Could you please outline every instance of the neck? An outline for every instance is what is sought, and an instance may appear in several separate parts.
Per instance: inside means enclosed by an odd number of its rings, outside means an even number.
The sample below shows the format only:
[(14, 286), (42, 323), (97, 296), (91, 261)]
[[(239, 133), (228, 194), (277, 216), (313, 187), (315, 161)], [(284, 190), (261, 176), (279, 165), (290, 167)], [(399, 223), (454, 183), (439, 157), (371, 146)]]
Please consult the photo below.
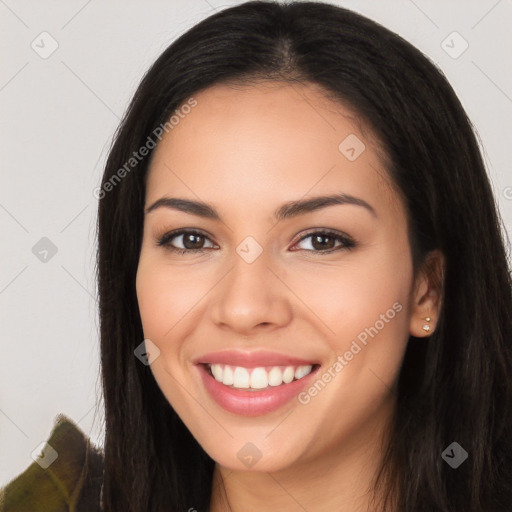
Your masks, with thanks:
[(306, 461), (297, 462), (293, 465), (277, 472), (234, 471), (216, 464), (214, 469), (210, 512), (240, 512), (250, 510), (275, 510), (323, 512), (339, 510), (346, 512), (365, 512), (369, 510), (377, 511), (382, 492), (373, 494), (374, 477), (380, 466), (386, 444), (389, 438), (389, 427), (394, 404), (388, 404), (349, 440), (334, 446), (326, 447), (323, 452)]

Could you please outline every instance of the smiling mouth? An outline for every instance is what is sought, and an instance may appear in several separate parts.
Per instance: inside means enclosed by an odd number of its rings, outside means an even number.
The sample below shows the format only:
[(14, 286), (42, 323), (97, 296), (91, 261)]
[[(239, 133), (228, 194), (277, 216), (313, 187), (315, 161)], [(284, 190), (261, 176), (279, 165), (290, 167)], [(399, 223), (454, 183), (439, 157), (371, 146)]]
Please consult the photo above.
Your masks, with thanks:
[(295, 366), (291, 365), (285, 366), (261, 366), (250, 368), (224, 364), (205, 363), (204, 365), (208, 374), (218, 382), (229, 388), (255, 392), (265, 390), (272, 388), (283, 387), (292, 382), (302, 379), (317, 369), (320, 365), (316, 364)]

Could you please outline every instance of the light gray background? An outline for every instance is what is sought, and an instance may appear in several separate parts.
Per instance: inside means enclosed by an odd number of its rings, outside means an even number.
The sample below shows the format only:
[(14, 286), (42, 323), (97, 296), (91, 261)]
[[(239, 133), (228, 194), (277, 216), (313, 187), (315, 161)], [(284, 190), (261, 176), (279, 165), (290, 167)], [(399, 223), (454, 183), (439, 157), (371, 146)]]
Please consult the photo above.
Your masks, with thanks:
[[(173, 39), (216, 10), (239, 3), (210, 0), (136, 1), (46, 1), (0, 0), (0, 37), (3, 50), (0, 83), (2, 166), (0, 197), (0, 220), (2, 240), (0, 284), (1, 330), (0, 383), (0, 487), (29, 466), (33, 450), (48, 437), (56, 415), (65, 412), (96, 444), (103, 446), (102, 417), (94, 417), (94, 404), (100, 397), (98, 324), (94, 271), (96, 244), (95, 235), (97, 201), (92, 192), (98, 185), (113, 131), (145, 70)], [(508, 233), (512, 233), (512, 177), (510, 164), (512, 153), (512, 2), (508, 0), (437, 0), (346, 1), (332, 2), (354, 9), (395, 31), (430, 56), (446, 74), (479, 132), (497, 201)], [(456, 59), (447, 54), (440, 44), (455, 30), (470, 44), (467, 50)], [(50, 238), (58, 252), (46, 262), (40, 261), (31, 250), (42, 237)], [(45, 30), (58, 42), (58, 49), (45, 60), (30, 47), (33, 41), (41, 50), (51, 48), (49, 36), (39, 36)], [(461, 49), (461, 39), (447, 39), (453, 53)]]

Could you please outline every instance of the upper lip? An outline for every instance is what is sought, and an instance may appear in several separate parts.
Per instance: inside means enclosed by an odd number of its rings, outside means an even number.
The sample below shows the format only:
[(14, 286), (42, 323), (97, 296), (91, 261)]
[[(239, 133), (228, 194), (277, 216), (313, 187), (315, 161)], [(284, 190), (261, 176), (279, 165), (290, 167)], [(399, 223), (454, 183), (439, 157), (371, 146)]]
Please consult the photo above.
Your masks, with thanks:
[(308, 360), (270, 351), (249, 351), (251, 352), (236, 350), (225, 350), (205, 354), (194, 360), (194, 364), (205, 364), (209, 363), (216, 364), (228, 364), (234, 366), (248, 367), (269, 366), (301, 366), (319, 364), (315, 361)]

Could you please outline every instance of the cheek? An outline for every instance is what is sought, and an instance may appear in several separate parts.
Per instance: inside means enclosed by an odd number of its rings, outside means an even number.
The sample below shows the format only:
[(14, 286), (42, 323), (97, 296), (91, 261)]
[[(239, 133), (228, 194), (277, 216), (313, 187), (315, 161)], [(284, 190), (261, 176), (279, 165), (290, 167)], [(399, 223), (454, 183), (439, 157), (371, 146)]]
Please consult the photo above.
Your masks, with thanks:
[[(404, 317), (412, 278), (410, 264), (407, 259), (391, 251), (381, 251), (377, 254), (370, 251), (362, 255), (355, 254), (337, 266), (319, 266), (312, 270), (303, 268), (288, 271), (286, 281), (299, 297), (303, 298), (309, 309), (316, 318), (315, 323), (323, 324), (322, 330), (328, 337), (342, 340), (356, 335), (379, 320), (381, 315), (389, 311), (388, 317), (394, 321)], [(401, 306), (393, 309), (393, 305), (398, 302)], [(395, 314), (397, 309), (402, 309), (401, 314)], [(404, 322), (400, 326), (404, 327), (408, 324)]]
[(336, 326), (339, 334), (336, 340), (336, 352), (345, 354), (347, 359), (351, 358), (349, 373), (365, 373), (370, 380), (378, 380), (391, 385), (399, 370), (409, 336), (408, 303), (409, 290), (412, 277), (412, 269), (407, 259), (391, 252), (367, 267), (368, 271), (363, 274), (350, 276), (347, 280)]
[(307, 305), (314, 315), (310, 318), (325, 335), (333, 360), (338, 356), (342, 356), (348, 362), (343, 372), (346, 376), (350, 375), (361, 383), (360, 379), (374, 379), (368, 368), (372, 369), (384, 382), (391, 382), (399, 368), (408, 339), (408, 299), (412, 276), (412, 267), (407, 255), (407, 250), (399, 251), (390, 246), (384, 246), (382, 251), (369, 251), (365, 254), (347, 260), (342, 267), (333, 268), (319, 267), (312, 278), (306, 278), (307, 273), (295, 274), (289, 273), (290, 287), (297, 291), (297, 295), (307, 297)]
[(189, 280), (177, 279), (177, 272), (168, 268), (153, 258), (145, 257), (142, 253), (136, 277), (136, 289), (140, 315), (145, 339), (149, 339), (160, 349), (160, 355), (153, 362), (150, 367), (155, 380), (171, 405), (181, 411), (187, 401), (181, 390), (181, 386), (176, 383), (185, 382), (179, 356), (181, 347), (180, 336), (187, 336), (182, 330), (186, 323), (180, 322), (190, 310), (192, 304), (197, 302), (197, 292), (191, 290)]
[(152, 339), (158, 339), (162, 336), (164, 327), (163, 322), (166, 317), (171, 320), (168, 315), (172, 309), (172, 305), (167, 297), (165, 284), (162, 281), (161, 273), (157, 266), (148, 264), (143, 257), (139, 264), (136, 280), (136, 287), (138, 304), (145, 337)]
[(201, 281), (187, 277), (187, 272), (181, 272), (175, 268), (171, 268), (149, 258), (142, 257), (137, 272), (136, 285), (138, 304), (145, 336), (151, 338), (162, 341), (171, 335), (169, 331), (182, 319), (186, 316), (194, 304), (198, 303), (205, 294)]

